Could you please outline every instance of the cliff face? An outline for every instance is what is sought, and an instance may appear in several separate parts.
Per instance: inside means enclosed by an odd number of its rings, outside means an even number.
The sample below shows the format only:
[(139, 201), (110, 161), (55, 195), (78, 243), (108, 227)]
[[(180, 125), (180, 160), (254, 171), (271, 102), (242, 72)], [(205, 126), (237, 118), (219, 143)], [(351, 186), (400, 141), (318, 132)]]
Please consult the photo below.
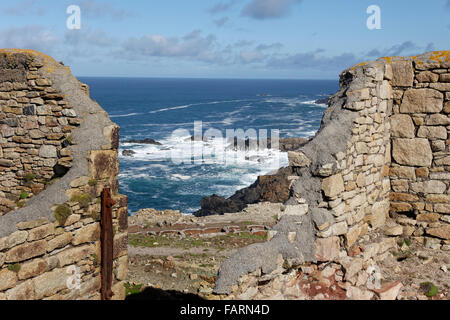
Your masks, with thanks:
[(450, 122), (450, 52), (432, 52), (420, 56), (383, 58), (378, 60), (362, 63), (346, 70), (340, 75), (340, 89), (330, 100), (329, 106), (324, 115), (320, 129), (313, 139), (294, 152), (289, 152), (290, 168), (293, 175), (289, 190), (289, 200), (285, 202), (284, 213), (265, 244), (257, 244), (242, 249), (221, 265), (215, 291), (222, 294), (239, 291), (236, 286), (251, 278), (269, 280), (275, 279), (288, 269), (294, 269), (307, 263), (338, 263), (346, 270), (345, 279), (354, 285), (365, 274), (370, 262), (382, 258), (388, 248), (392, 246), (392, 239), (382, 243), (372, 243), (370, 253), (355, 254), (355, 243), (368, 233), (385, 226), (389, 213), (401, 224), (399, 232), (420, 242), (427, 242), (437, 248), (447, 248), (450, 243), (449, 197), (450, 175), (450, 155), (448, 135)]
[[(119, 128), (111, 122), (105, 111), (88, 97), (88, 88), (71, 75), (70, 70), (44, 54), (32, 51), (8, 49), (0, 51), (0, 284), (0, 299), (99, 299), (101, 280), (99, 265), (101, 255), (100, 248), (100, 195), (103, 189), (110, 188), (115, 204), (113, 208), (114, 235), (114, 269), (113, 290), (117, 299), (124, 298), (123, 281), (126, 277), (127, 265), (127, 198), (118, 194), (118, 157), (117, 153)], [(67, 284), (70, 277), (80, 283), (74, 287)], [(75, 276), (67, 271), (76, 269)]]

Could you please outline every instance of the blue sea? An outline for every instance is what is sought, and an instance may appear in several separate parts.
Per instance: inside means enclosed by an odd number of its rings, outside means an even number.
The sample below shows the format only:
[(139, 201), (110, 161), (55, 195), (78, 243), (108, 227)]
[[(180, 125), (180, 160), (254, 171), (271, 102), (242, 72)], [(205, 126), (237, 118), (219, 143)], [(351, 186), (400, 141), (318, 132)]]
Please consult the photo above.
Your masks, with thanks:
[[(131, 215), (142, 208), (173, 209), (189, 214), (199, 209), (201, 198), (215, 194), (225, 197), (231, 196), (236, 191), (253, 183), (259, 175), (266, 174), (288, 164), (287, 155), (274, 150), (263, 150), (255, 154), (248, 154), (241, 150), (227, 148), (226, 129), (254, 130), (260, 135), (266, 130), (269, 137), (278, 129), (280, 138), (291, 137), (308, 137), (314, 135), (319, 128), (326, 105), (314, 103), (318, 99), (324, 98), (338, 89), (338, 82), (329, 80), (248, 80), (216, 79), (103, 78), (82, 77), (79, 79), (90, 86), (91, 98), (97, 101), (109, 114), (112, 120), (120, 126), (120, 192), (129, 196), (129, 211)], [(209, 140), (192, 142), (190, 137), (194, 135), (194, 122), (201, 123), (202, 132), (216, 133)], [(132, 139), (141, 140), (150, 137), (163, 145), (124, 143)], [(235, 161), (223, 161), (221, 148), (232, 154), (236, 153)], [(122, 150), (134, 150), (134, 157), (127, 157), (122, 155)], [(207, 157), (206, 154), (219, 155)]]

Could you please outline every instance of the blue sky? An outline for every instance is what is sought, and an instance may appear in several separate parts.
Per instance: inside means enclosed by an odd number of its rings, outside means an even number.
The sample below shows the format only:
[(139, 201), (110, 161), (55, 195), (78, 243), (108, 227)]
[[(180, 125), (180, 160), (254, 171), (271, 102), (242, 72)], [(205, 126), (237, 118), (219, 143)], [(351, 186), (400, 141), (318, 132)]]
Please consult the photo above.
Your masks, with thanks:
[[(0, 11), (0, 48), (25, 48), (39, 50), (70, 66), (75, 75), (84, 76), (178, 77), (336, 79), (340, 71), (356, 63), (389, 55), (411, 55), (433, 50), (450, 49), (450, 0), (338, 0), (128, 0), (11, 0), (3, 2)], [(81, 9), (81, 30), (68, 30), (66, 26), (67, 15), (66, 10), (69, 5), (79, 5)], [(381, 30), (370, 30), (365, 26), (369, 15), (365, 10), (371, 5), (378, 5), (381, 10)]]

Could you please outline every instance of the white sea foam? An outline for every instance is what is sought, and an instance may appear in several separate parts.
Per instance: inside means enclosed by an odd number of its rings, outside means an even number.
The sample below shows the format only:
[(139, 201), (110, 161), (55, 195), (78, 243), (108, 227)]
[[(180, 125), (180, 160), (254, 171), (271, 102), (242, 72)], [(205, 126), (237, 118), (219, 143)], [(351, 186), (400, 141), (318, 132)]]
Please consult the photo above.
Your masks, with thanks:
[(311, 101), (307, 101), (301, 102), (301, 104), (308, 105), (318, 106), (324, 108), (328, 108), (328, 105), (326, 104), (320, 103), (316, 103), (317, 100), (309, 100)]
[(116, 118), (125, 117), (129, 117), (138, 115), (142, 115), (142, 113), (128, 113), (130, 114), (118, 115), (109, 115), (110, 118)]
[(190, 180), (191, 178), (191, 176), (184, 175), (178, 174), (172, 174), (171, 178), (178, 181), (181, 180)]
[(196, 103), (184, 105), (177, 106), (164, 108), (159, 109), (148, 112), (150, 114), (158, 113), (162, 112), (175, 110), (184, 109), (195, 106), (206, 105), (211, 105), (223, 103), (233, 103), (240, 102), (253, 101), (251, 100), (226, 100), (222, 101), (214, 101), (210, 102)]

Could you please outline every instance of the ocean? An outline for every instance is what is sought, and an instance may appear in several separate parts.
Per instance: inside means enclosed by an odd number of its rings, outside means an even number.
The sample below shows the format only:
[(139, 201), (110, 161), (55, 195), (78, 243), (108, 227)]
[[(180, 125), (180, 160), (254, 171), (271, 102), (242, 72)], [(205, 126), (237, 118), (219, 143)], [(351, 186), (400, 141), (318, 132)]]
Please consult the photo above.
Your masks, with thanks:
[[(323, 99), (338, 89), (338, 82), (330, 80), (266, 80), (139, 78), (106, 78), (80, 77), (81, 81), (90, 86), (91, 98), (97, 101), (109, 114), (111, 119), (121, 127), (120, 136), (119, 159), (120, 163), (119, 188), (121, 193), (129, 196), (129, 211), (132, 215), (142, 208), (173, 209), (188, 214), (199, 210), (202, 197), (215, 194), (225, 197), (231, 196), (236, 191), (253, 183), (259, 175), (266, 174), (288, 164), (286, 153), (267, 149), (251, 153), (242, 150), (224, 149), (230, 141), (226, 139), (227, 129), (242, 130), (262, 137), (266, 130), (269, 137), (279, 131), (279, 138), (313, 136), (319, 127), (326, 105), (314, 103), (318, 99)], [(194, 124), (204, 132), (212, 133), (210, 138), (191, 143), (194, 132)], [(161, 144), (126, 143), (131, 140), (142, 140), (147, 138), (153, 139)], [(131, 150), (132, 157), (122, 155), (123, 150)], [(229, 158), (234, 161), (224, 161), (225, 156)]]

